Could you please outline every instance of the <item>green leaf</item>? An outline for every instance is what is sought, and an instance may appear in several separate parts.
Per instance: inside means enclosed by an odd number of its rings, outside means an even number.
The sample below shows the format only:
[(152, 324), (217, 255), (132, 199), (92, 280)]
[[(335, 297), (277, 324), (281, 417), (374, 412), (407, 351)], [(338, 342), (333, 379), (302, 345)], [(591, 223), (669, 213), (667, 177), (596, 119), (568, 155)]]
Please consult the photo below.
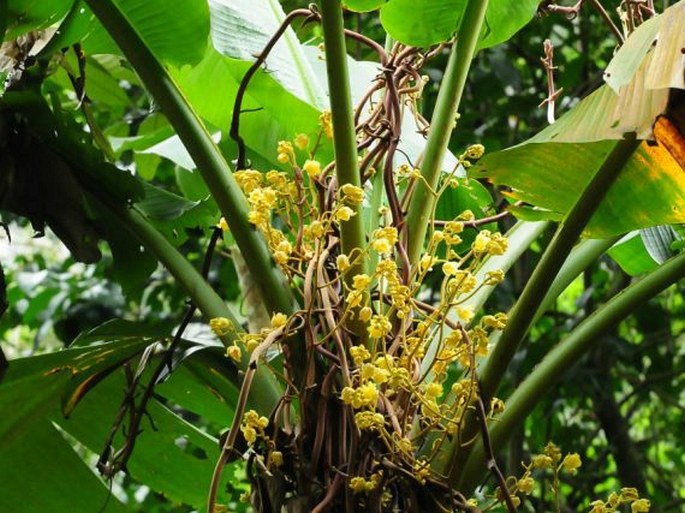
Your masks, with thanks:
[[(132, 477), (175, 502), (188, 504), (197, 509), (203, 509), (206, 503), (206, 492), (219, 452), (218, 440), (204, 433), (153, 399), (148, 406), (149, 419), (154, 422), (154, 426), (146, 419), (141, 426), (142, 431), (137, 440), (134, 452), (127, 468)], [(104, 380), (82, 401), (68, 420), (58, 417), (53, 419), (59, 426), (95, 453), (101, 452), (120, 403), (125, 385), (122, 373), (116, 373)], [(230, 485), (231, 471), (227, 468), (220, 489), (224, 490)], [(115, 439), (115, 445), (121, 447), (122, 438), (119, 434)]]
[(66, 511), (77, 513), (92, 513), (97, 510), (106, 513), (124, 513), (128, 509), (114, 496), (110, 495), (108, 488), (94, 473), (74, 451), (71, 445), (53, 425), (49, 420), (44, 419), (32, 426), (28, 426), (22, 431), (20, 439), (10, 444), (5, 438), (0, 446), (0, 480), (3, 486), (3, 491), (0, 495), (0, 511), (7, 512), (36, 513)]
[[(212, 0), (210, 4), (211, 20), (211, 34), (214, 47), (220, 54), (235, 59), (253, 62), (280, 26), (286, 15), (278, 0), (252, 0), (248, 2), (237, 0)], [(302, 47), (293, 29), (289, 27), (270, 52), (266, 62), (266, 67), (276, 80), (297, 97), (315, 107), (321, 109), (327, 107), (328, 101), (323, 92), (322, 84), (313, 73)]]
[[(567, 213), (613, 146), (611, 140), (591, 143), (527, 143), (502, 151), (488, 154), (471, 169), (471, 176), (478, 178), (487, 178), (497, 185), (509, 186), (512, 190), (506, 194), (514, 199), (526, 202), (540, 208), (540, 216), (549, 219), (561, 219)], [(584, 235), (588, 237), (602, 238), (660, 224), (672, 224), (685, 221), (685, 175), (664, 147), (643, 143), (624, 168), (590, 222)]]
[(636, 276), (656, 269), (658, 265), (647, 251), (638, 231), (634, 231), (627, 235), (610, 249), (608, 253), (619, 265), (626, 273), (632, 276)]
[(388, 0), (343, 0), (343, 6), (348, 9), (358, 12), (369, 12), (379, 8), (385, 4)]
[(43, 29), (55, 23), (67, 14), (73, 0), (9, 0), (7, 17), (8, 21), (5, 36), (5, 40), (13, 39), (20, 35), (30, 31)]
[(205, 348), (189, 357), (177, 368), (173, 372), (168, 380), (158, 385), (155, 389), (163, 396), (208, 421), (221, 428), (229, 424), (233, 416), (234, 407), (239, 391), (230, 379), (227, 372), (228, 368), (224, 348)]
[(412, 46), (426, 47), (446, 41), (451, 38), (456, 31), (466, 6), (466, 0), (392, 0), (381, 8), (381, 22), (388, 33), (396, 40)]
[[(201, 60), (207, 48), (210, 27), (209, 20), (209, 10), (206, 0), (187, 0), (175, 3), (172, 10), (165, 0), (116, 0), (115, 2), (157, 58), (164, 62), (178, 66), (195, 64)], [(80, 41), (86, 54), (121, 54), (120, 50), (91, 12), (84, 2), (76, 3), (60, 27), (60, 33), (54, 44), (49, 45), (53, 51)], [(66, 1), (67, 9), (72, 2)]]
[[(449, 40), (457, 30), (466, 6), (466, 0), (391, 0), (381, 8), (381, 21), (384, 27), (393, 38), (403, 43), (413, 46), (426, 47)], [(515, 3), (508, 0), (489, 0), (483, 32), (481, 35), (478, 47), (482, 49), (504, 42), (531, 20), (535, 14), (539, 1), (535, 0), (521, 0)]]
[[(316, 108), (290, 94), (268, 73), (260, 70), (251, 81), (242, 108), (249, 111), (241, 115), (240, 132), (247, 146), (270, 161), (274, 165), (280, 166), (276, 159), (277, 153), (274, 141), (289, 140), (299, 133), (306, 133), (314, 136), (319, 130), (318, 120), (319, 112)], [(186, 68), (172, 72), (187, 98), (199, 115), (214, 126), (227, 131), (230, 124), (236, 92), (240, 81), (249, 67), (249, 63), (228, 58), (211, 49), (200, 64), (192, 69)]]
[(175, 220), (198, 205), (199, 201), (191, 201), (159, 188), (147, 183), (144, 183), (145, 195), (144, 199), (136, 204), (137, 208), (151, 219), (164, 221)]

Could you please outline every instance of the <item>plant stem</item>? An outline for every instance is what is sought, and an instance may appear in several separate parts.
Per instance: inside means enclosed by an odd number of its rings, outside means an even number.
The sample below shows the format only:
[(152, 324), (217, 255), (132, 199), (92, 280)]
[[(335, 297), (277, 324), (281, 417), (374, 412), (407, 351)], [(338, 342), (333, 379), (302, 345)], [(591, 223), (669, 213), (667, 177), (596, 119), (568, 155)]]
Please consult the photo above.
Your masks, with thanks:
[[(574, 205), (547, 248), (518, 300), (510, 312), (507, 326), (484, 365), (480, 380), (485, 404), (489, 404), (505, 374), (508, 365), (535, 318), (537, 311), (578, 238), (624, 166), (640, 143), (633, 134), (627, 134), (623, 140), (618, 141), (577, 201)], [(470, 450), (469, 448), (456, 448), (450, 466), (450, 478), (454, 483), (459, 481), (458, 475)], [(477, 426), (472, 414), (465, 419), (461, 439), (469, 439), (477, 433)]]
[(498, 343), (487, 360), (481, 375), (481, 381), (483, 393), (488, 401), (496, 391), (503, 377), (507, 367), (516, 350), (532, 324), (538, 309), (575, 243), (625, 164), (640, 144), (633, 133), (617, 143), (581, 195), (559, 228), (536, 268), (518, 300), (510, 312), (508, 323)]
[[(583, 322), (551, 351), (524, 381), (518, 387), (507, 403), (505, 412), (494, 422), (490, 430), (490, 437), (495, 451), (503, 446), (516, 429), (532, 411), (541, 398), (563, 377), (565, 371), (578, 361), (583, 354), (592, 349), (605, 333), (647, 301), (669, 286), (685, 277), (685, 252), (666, 261), (662, 266), (620, 292)], [(479, 440), (467, 461), (459, 490), (467, 495), (477, 485), (485, 471), (483, 447)]]
[[(335, 157), (335, 166), (338, 188), (348, 184), (360, 187), (361, 183), (357, 157), (356, 140), (353, 118), (353, 112), (349, 81), (342, 9), (340, 0), (321, 0), (320, 4), (331, 109), (333, 129), (333, 138)], [(354, 253), (363, 249), (365, 242), (362, 205), (352, 207), (356, 214), (349, 220), (340, 224), (342, 253), (354, 257)], [(355, 275), (365, 272), (366, 262), (362, 259), (356, 259), (354, 266), (345, 276), (349, 285)]]
[(407, 217), (408, 233), (408, 255), (410, 263), (415, 264), (420, 257), (433, 206), (437, 199), (434, 195), (442, 169), (442, 163), (455, 122), (455, 118), (460, 104), (471, 62), (476, 49), (488, 4), (488, 0), (470, 0), (466, 7), (456, 40), (453, 45), (438, 96), (426, 147), (421, 173), (424, 179), (418, 182), (410, 203)]
[(248, 221), (248, 204), (221, 152), (211, 138), (205, 127), (163, 65), (157, 60), (120, 8), (111, 0), (87, 0), (88, 5), (122, 50), (178, 134), (190, 154), (225, 218), (242, 253), (249, 256), (246, 260), (256, 283), (260, 286), (269, 310), (289, 314), (293, 312), (294, 301), (282, 275), (273, 261), (264, 239)]

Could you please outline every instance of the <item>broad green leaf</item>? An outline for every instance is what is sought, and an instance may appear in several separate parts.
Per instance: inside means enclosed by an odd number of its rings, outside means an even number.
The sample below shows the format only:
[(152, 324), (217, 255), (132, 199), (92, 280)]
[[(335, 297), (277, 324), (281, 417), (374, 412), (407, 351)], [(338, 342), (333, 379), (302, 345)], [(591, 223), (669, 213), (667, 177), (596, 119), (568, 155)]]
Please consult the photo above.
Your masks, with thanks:
[(539, 4), (539, 0), (490, 0), (486, 16), (484, 29), (478, 44), (479, 49), (491, 47), (504, 42), (510, 38), (532, 19), (535, 15)]
[(0, 415), (0, 438), (7, 443), (16, 438), (24, 428), (36, 421), (44, 418), (57, 409), (61, 395), (71, 380), (78, 382), (92, 366), (106, 362), (116, 362), (128, 357), (132, 351), (142, 350), (145, 345), (135, 341), (124, 343), (118, 341), (94, 347), (83, 347), (64, 350), (59, 352), (11, 361), (0, 391), (0, 411), (12, 413)]
[[(235, 59), (253, 62), (280, 26), (286, 16), (278, 0), (252, 0), (248, 2), (241, 0), (210, 0), (211, 24), (211, 34), (214, 47), (220, 54)], [(321, 84), (313, 73), (309, 63), (303, 52), (302, 46), (292, 28), (288, 28), (273, 48), (266, 61), (266, 69), (289, 91), (300, 99), (319, 109), (325, 108), (328, 103)]]
[(217, 427), (222, 428), (230, 424), (233, 414), (239, 391), (230, 379), (224, 348), (206, 348), (193, 354), (174, 370), (169, 379), (158, 385), (156, 389), (161, 395), (186, 409), (200, 416), (205, 420), (213, 423)]
[[(61, 458), (58, 451), (47, 450), (34, 431), (51, 420), (71, 436), (95, 453), (99, 454), (110, 430), (125, 389), (123, 373), (117, 372), (108, 376), (86, 395), (67, 420), (60, 414), (60, 398), (71, 375), (71, 370), (105, 355), (110, 358), (119, 353), (122, 344), (130, 348), (126, 339), (137, 334), (154, 335), (160, 329), (141, 324), (116, 321), (102, 326), (82, 337), (80, 341), (120, 337), (124, 340), (93, 347), (81, 347), (39, 356), (11, 361), (0, 391), (0, 440), (0, 458), (6, 462), (5, 453), (18, 456), (35, 444), (43, 448), (39, 460), (47, 468), (60, 464)], [(219, 451), (218, 440), (203, 433), (153, 399), (148, 409), (156, 431), (146, 419), (128, 468), (132, 476), (175, 501), (201, 508), (205, 505), (206, 491)], [(197, 371), (180, 374), (179, 383), (174, 383), (175, 378), (172, 373), (168, 384), (162, 384), (160, 394), (168, 385), (171, 399), (182, 408), (190, 394), (189, 409), (209, 410), (212, 406), (210, 397), (223, 397), (215, 399), (216, 412), (213, 418), (221, 426), (230, 423), (231, 401), (236, 395), (227, 384), (225, 363), (219, 356), (209, 368), (204, 360), (197, 360)], [(32, 466), (17, 468), (13, 479), (33, 483), (36, 470)], [(62, 490), (68, 499), (73, 492), (68, 489), (73, 483), (67, 479)], [(232, 471), (230, 467), (225, 474), (222, 489), (231, 481)], [(207, 390), (202, 395), (194, 381), (197, 375), (201, 376), (197, 382)], [(0, 474), (9, 466), (0, 464)], [(0, 506), (5, 496), (4, 492), (0, 497)], [(121, 444), (119, 435), (114, 443)], [(71, 473), (71, 463), (66, 467)], [(6, 509), (10, 511), (35, 511)]]
[(446, 41), (453, 36), (457, 29), (466, 5), (466, 0), (392, 0), (381, 8), (380, 18), (384, 28), (396, 40), (412, 46), (426, 47)]
[(67, 14), (73, 0), (8, 0), (7, 25), (7, 30), (5, 34), (5, 40), (11, 39), (29, 31), (43, 29), (55, 23)]
[[(486, 178), (496, 184), (510, 187), (509, 196), (540, 208), (548, 219), (561, 219), (568, 212), (614, 145), (610, 140), (584, 144), (560, 143), (527, 143), (502, 151), (488, 154), (471, 169), (471, 177)], [(685, 221), (685, 173), (664, 148), (643, 143), (627, 164), (590, 221), (584, 235), (593, 238), (602, 238), (660, 224), (671, 224)]]
[[(175, 3), (171, 9), (165, 0), (115, 0), (116, 3), (157, 58), (164, 62), (175, 65), (194, 64), (200, 61), (208, 46), (209, 28), (209, 10), (206, 0), (187, 0)], [(84, 2), (77, 2), (60, 27), (58, 38), (50, 48), (56, 50), (80, 41), (86, 54), (121, 54), (120, 50), (91, 12)], [(72, 2), (67, 2), (67, 9)]]
[(202, 200), (192, 201), (146, 183), (145, 185), (146, 195), (142, 201), (135, 204), (137, 209), (147, 216), (154, 226), (163, 233), (176, 245), (180, 245), (187, 240), (186, 229), (198, 228), (203, 229), (215, 225), (219, 217), (218, 209), (214, 201), (207, 197)]
[[(299, 133), (306, 133), (313, 137), (319, 132), (318, 120), (320, 111), (291, 94), (268, 73), (260, 71), (252, 79), (242, 106), (245, 112), (241, 115), (240, 132), (247, 146), (258, 154), (268, 159), (274, 165), (279, 165), (276, 159), (276, 142), (280, 140), (289, 140)], [(229, 129), (236, 92), (240, 81), (249, 67), (249, 63), (230, 59), (221, 55), (215, 49), (210, 49), (201, 63), (194, 68), (187, 67), (173, 72), (178, 83), (196, 112), (212, 125), (225, 131)], [(322, 161), (325, 154), (322, 150)]]
[(385, 4), (388, 0), (343, 0), (343, 6), (348, 9), (358, 12), (369, 12), (379, 8)]
[[(27, 426), (22, 431), (20, 439), (10, 444), (5, 438), (0, 446), (0, 480), (3, 490), (0, 496), (0, 512), (35, 513), (66, 511), (73, 513), (92, 513), (97, 510), (106, 513), (124, 513), (127, 509), (115, 496), (111, 496), (108, 488), (76, 453), (70, 444), (48, 419), (44, 419), (32, 426)], [(14, 415), (10, 410), (3, 410), (3, 416)]]
[[(219, 452), (218, 440), (204, 433), (155, 400), (151, 400), (148, 407), (149, 419), (144, 419), (133, 455), (127, 467), (132, 477), (173, 501), (190, 505), (197, 509), (204, 509), (206, 502), (207, 489)], [(68, 420), (61, 417), (52, 418), (59, 426), (96, 454), (101, 452), (120, 403), (125, 385), (122, 373), (116, 373), (107, 378), (85, 397)], [(220, 499), (231, 480), (232, 469), (228, 468), (222, 479)], [(115, 445), (120, 446), (122, 439), (120, 433), (115, 439)]]
[(634, 231), (627, 235), (612, 247), (608, 252), (609, 256), (616, 261), (623, 270), (628, 274), (632, 276), (636, 276), (656, 269), (658, 265), (647, 251), (638, 231)]
[(149, 184), (144, 184), (145, 192), (145, 198), (136, 204), (137, 208), (150, 218), (163, 221), (174, 220), (196, 207), (200, 203), (196, 201), (191, 201)]
[[(413, 46), (426, 47), (446, 41), (452, 37), (457, 30), (467, 4), (467, 0), (390, 0), (381, 9), (381, 21), (384, 27), (391, 36), (401, 42)], [(478, 47), (482, 49), (493, 46), (507, 40), (534, 17), (539, 2), (536, 0), (521, 0), (515, 3), (508, 0), (490, 0), (483, 29)]]

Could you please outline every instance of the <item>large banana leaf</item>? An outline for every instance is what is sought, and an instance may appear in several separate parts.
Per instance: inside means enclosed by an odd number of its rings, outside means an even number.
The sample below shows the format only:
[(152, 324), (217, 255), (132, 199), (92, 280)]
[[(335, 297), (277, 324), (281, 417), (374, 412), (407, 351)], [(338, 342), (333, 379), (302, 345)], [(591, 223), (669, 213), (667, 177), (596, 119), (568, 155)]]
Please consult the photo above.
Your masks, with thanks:
[[(392, 37), (403, 43), (414, 46), (428, 46), (446, 41), (455, 34), (467, 5), (467, 0), (390, 0), (381, 9), (381, 20), (384, 27)], [(490, 0), (486, 16), (484, 28), (479, 43), (479, 48), (487, 48), (505, 41), (525, 25), (535, 14), (539, 1), (535, 0), (522, 0), (514, 2), (510, 0)]]
[[(651, 138), (654, 130), (656, 140), (642, 144), (625, 167), (588, 225), (585, 235), (592, 237), (606, 237), (656, 225), (680, 223), (685, 221), (685, 173), (683, 169), (683, 140), (677, 129), (663, 118), (656, 119), (663, 112), (669, 113), (669, 87), (685, 88), (682, 58), (683, 32), (673, 28), (685, 21), (685, 2), (681, 1), (658, 17), (636, 30), (623, 46), (631, 51), (621, 50), (611, 62), (605, 75), (609, 83), (587, 97), (555, 123), (524, 143), (506, 150), (487, 155), (472, 170), (472, 176), (489, 179), (495, 184), (508, 187), (510, 197), (536, 206), (536, 210), (513, 208), (514, 212), (525, 218), (562, 220), (614, 144), (610, 139), (619, 139), (624, 132), (637, 132), (639, 138)], [(655, 81), (656, 68), (662, 79)]]
[[(30, 513), (57, 509), (60, 504), (70, 511), (87, 513), (105, 503), (107, 489), (80, 457), (88, 452), (74, 452), (73, 441), (96, 454), (102, 451), (125, 388), (124, 375), (110, 370), (168, 331), (164, 328), (117, 321), (106, 324), (74, 342), (78, 347), (55, 353), (12, 361), (0, 391), (0, 460), (13, 462), (13, 466), (0, 465), (3, 490), (0, 499), (0, 510)], [(150, 422), (144, 421), (128, 470), (132, 476), (174, 501), (202, 509), (205, 503), (205, 494), (219, 450), (218, 441), (190, 424), (155, 399), (148, 406)], [(207, 348), (192, 356), (156, 390), (159, 396), (184, 409), (205, 416), (218, 429), (232, 417), (233, 409), (227, 401), (238, 395), (228, 378), (223, 351)], [(68, 419), (61, 414), (60, 397), (71, 407), (77, 396), (80, 400)], [(107, 512), (123, 511), (118, 501), (112, 499)], [(83, 397), (89, 383), (104, 376), (103, 380)], [(233, 469), (229, 468), (224, 477), (223, 490), (230, 483)], [(43, 495), (32, 493), (28, 487), (50, 491)], [(122, 438), (118, 435), (114, 444), (121, 444)], [(105, 342), (95, 346), (87, 345), (97, 341)], [(65, 439), (54, 426), (68, 435)], [(44, 501), (55, 500), (49, 508)], [(55, 476), (59, 476), (59, 483), (55, 484)]]

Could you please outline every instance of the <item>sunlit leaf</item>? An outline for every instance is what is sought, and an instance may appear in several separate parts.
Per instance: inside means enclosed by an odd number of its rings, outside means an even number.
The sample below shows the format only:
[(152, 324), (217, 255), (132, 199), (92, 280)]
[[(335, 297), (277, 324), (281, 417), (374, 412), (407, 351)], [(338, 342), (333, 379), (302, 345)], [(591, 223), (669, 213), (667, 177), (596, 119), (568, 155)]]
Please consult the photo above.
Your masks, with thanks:
[[(384, 27), (392, 37), (405, 44), (424, 47), (444, 42), (451, 38), (457, 30), (467, 4), (467, 0), (390, 0), (381, 9), (381, 20)], [(505, 41), (532, 19), (539, 3), (537, 0), (525, 0), (514, 2), (507, 0), (490, 0), (478, 48), (487, 48)]]

